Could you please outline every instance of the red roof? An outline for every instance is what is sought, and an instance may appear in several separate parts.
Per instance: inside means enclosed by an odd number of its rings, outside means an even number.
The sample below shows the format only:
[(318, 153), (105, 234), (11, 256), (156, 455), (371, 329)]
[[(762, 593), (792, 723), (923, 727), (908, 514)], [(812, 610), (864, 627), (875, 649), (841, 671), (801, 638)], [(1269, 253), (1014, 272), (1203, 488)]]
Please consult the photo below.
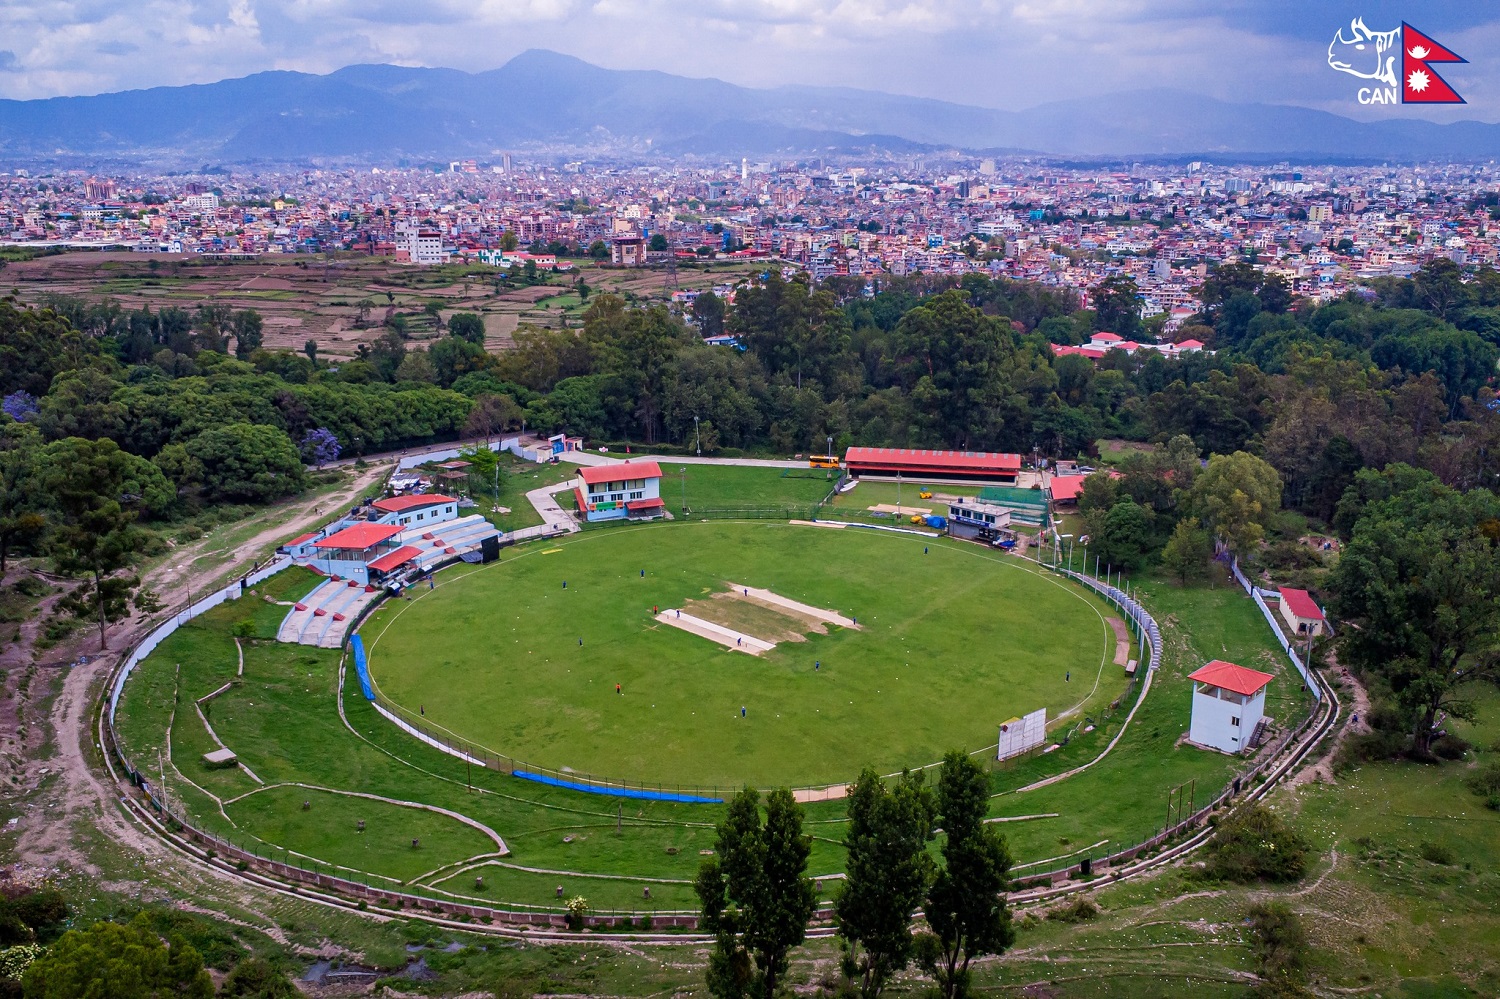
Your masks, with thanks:
[(314, 531), (299, 536), (286, 543), (285, 547), (297, 546), (311, 540), (316, 537), (318, 532)]
[(322, 549), (335, 548), (364, 550), (372, 547), (402, 532), (405, 529), (397, 525), (387, 525), (368, 522), (363, 522), (348, 527), (315, 543), (313, 547)]
[(1083, 490), (1087, 475), (1054, 475), (1050, 481), (1050, 490), (1053, 501), (1067, 501), (1076, 500)]
[(646, 510), (664, 507), (664, 503), (662, 499), (658, 498), (650, 498), (646, 499), (627, 501), (625, 505), (628, 511)]
[(399, 548), (369, 563), (368, 568), (375, 571), (388, 572), (414, 559), (422, 553), (419, 548), (407, 545)]
[(1097, 360), (1104, 357), (1104, 351), (1100, 349), (1076, 346), (1049, 344), (1055, 356), (1078, 355)]
[(1282, 587), (1278, 591), (1281, 599), (1296, 618), (1315, 620), (1325, 620), (1324, 614), (1306, 590)]
[(584, 483), (591, 485), (608, 482), (634, 479), (661, 478), (662, 474), (659, 464), (654, 461), (633, 462), (627, 461), (596, 466), (584, 466), (581, 470), (581, 477)]
[(1124, 339), (1120, 336), (1111, 332), (1098, 332), (1091, 335), (1091, 340), (1098, 342), (1119, 342)]
[(1177, 346), (1183, 349), (1196, 348), (1200, 348), (1204, 347), (1204, 343), (1196, 339), (1189, 339), (1178, 342)]
[(1258, 693), (1274, 676), (1224, 661), (1214, 660), (1190, 675), (1188, 679), (1221, 688), (1247, 696)]
[(444, 495), (432, 494), (430, 495), (404, 495), (380, 499), (373, 502), (373, 506), (385, 512), (394, 513), (435, 505), (458, 502), (453, 498)]
[(926, 472), (941, 473), (961, 473), (965, 472), (1014, 474), (1019, 472), (1022, 460), (1020, 454), (860, 447), (850, 447), (845, 454), (846, 465), (852, 470), (857, 466), (866, 471), (898, 471), (909, 474)]

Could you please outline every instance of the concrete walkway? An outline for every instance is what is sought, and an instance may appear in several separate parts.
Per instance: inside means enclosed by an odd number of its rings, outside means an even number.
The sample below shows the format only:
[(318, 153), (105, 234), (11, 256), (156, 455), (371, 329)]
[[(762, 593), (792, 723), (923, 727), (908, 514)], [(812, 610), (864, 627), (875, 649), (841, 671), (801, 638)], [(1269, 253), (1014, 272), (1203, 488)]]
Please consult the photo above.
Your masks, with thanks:
[(577, 520), (556, 501), (557, 494), (571, 491), (574, 487), (573, 480), (561, 483), (535, 488), (524, 495), (543, 520), (544, 524), (514, 531), (511, 536), (518, 542), (538, 537), (552, 536), (561, 533), (573, 533), (581, 530)]

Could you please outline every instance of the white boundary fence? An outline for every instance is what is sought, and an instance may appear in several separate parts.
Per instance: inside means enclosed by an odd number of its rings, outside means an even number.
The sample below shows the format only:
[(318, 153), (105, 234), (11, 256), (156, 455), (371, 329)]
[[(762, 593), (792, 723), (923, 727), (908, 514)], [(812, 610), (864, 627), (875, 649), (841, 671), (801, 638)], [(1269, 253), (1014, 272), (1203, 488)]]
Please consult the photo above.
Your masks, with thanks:
[(293, 564), (289, 556), (279, 555), (264, 566), (223, 588), (193, 602), (156, 627), (135, 646), (120, 667), (110, 691), (108, 706), (108, 722), (113, 727), (117, 705), (126, 681), (139, 662), (151, 654), (165, 639), (194, 618), (227, 601), (240, 599), (246, 587), (256, 585)]
[(1303, 679), (1305, 687), (1310, 691), (1316, 701), (1321, 701), (1323, 695), (1319, 685), (1313, 681), (1307, 666), (1297, 652), (1293, 643), (1286, 635), (1277, 614), (1270, 609), (1265, 600), (1266, 596), (1280, 596), (1276, 592), (1255, 587), (1241, 570), (1235, 558), (1230, 563), (1232, 573), (1236, 581), (1252, 598), (1270, 626), (1279, 643), (1288, 657)]

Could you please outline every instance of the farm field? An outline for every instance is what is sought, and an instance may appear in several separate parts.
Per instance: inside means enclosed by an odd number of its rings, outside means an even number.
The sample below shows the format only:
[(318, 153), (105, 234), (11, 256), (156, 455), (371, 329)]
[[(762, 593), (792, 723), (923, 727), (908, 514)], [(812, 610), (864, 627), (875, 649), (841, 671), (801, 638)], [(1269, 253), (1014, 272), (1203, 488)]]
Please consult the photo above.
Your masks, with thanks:
[[(836, 531), (771, 523), (700, 523), (612, 529), (525, 551), (379, 610), (363, 630), (378, 691), (423, 723), (516, 761), (517, 768), (557, 770), (646, 784), (720, 787), (830, 784), (848, 780), (867, 762), (887, 772), (934, 763), (951, 746), (976, 751), (994, 743), (999, 723), (1042, 706), (1054, 718), (1118, 696), (1124, 685), (1103, 607), (1075, 588), (1019, 562), (973, 546), (852, 530)], [(756, 587), (855, 619), (859, 627), (807, 631), (757, 657), (660, 624), (652, 613), (696, 600), (728, 604), (727, 582)], [(751, 636), (762, 617), (739, 614)]]
[[(640, 300), (665, 300), (672, 289), (663, 271), (602, 268), (589, 259), (574, 259), (574, 270), (540, 275), (545, 283), (531, 286), (502, 282), (497, 268), (481, 265), (408, 266), (386, 258), (349, 255), (268, 255), (251, 259), (219, 259), (182, 255), (83, 251), (12, 261), (6, 269), (6, 288), (15, 288), (22, 303), (37, 304), (50, 294), (72, 295), (91, 301), (111, 299), (125, 309), (177, 307), (189, 310), (211, 303), (258, 310), (264, 318), (264, 347), (301, 352), (308, 341), (317, 342), (319, 357), (332, 360), (352, 358), (359, 345), (379, 337), (387, 311), (407, 314), (410, 339), (415, 346), (441, 335), (432, 318), (420, 314), (429, 302), (438, 301), (443, 321), (458, 311), (477, 312), (485, 322), (487, 350), (496, 351), (512, 345), (515, 331), (522, 323), (554, 328), (579, 326), (587, 304), (578, 294), (577, 282), (582, 277), (592, 295), (606, 292)], [(699, 290), (736, 281), (763, 268), (739, 261), (678, 269), (676, 287)]]

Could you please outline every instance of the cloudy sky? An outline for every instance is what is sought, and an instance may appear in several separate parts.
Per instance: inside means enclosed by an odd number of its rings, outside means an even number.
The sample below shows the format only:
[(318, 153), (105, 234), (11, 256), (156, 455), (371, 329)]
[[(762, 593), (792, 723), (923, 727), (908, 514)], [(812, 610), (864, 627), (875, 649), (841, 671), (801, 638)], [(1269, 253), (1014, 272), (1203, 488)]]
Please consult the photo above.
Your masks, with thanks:
[[(1051, 100), (1154, 87), (1184, 88), (1227, 99), (1302, 104), (1344, 113), (1500, 120), (1500, 6), (1469, 0), (1362, 0), (1356, 3), (1297, 0), (0, 0), (0, 97), (22, 99), (207, 82), (273, 69), (324, 73), (348, 64), (377, 62), (451, 67), (473, 71), (495, 68), (526, 48), (551, 48), (609, 68), (658, 70), (755, 86), (801, 83), (863, 87), (1003, 108), (1023, 108)], [(1361, 80), (1329, 70), (1326, 53), (1336, 31), (1358, 16), (1374, 31), (1395, 28), (1404, 18), (1471, 62), (1443, 69), (1444, 77), (1470, 102), (1461, 108), (1361, 109), (1354, 99)]]

